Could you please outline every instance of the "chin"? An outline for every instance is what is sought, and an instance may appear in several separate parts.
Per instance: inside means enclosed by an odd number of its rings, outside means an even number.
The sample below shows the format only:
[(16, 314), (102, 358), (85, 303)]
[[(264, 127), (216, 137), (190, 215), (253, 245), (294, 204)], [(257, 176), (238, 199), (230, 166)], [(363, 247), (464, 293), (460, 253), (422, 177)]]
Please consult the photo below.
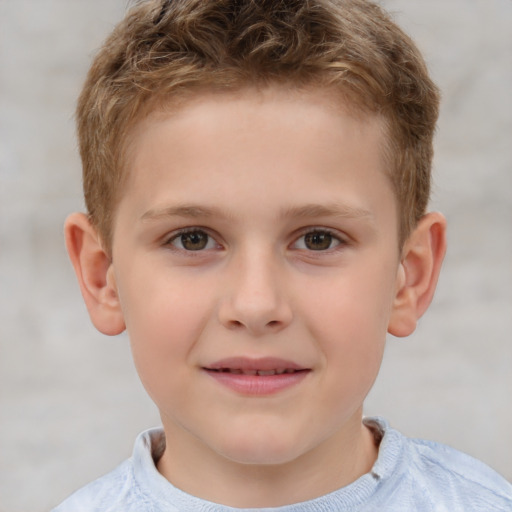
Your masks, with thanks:
[(294, 441), (292, 436), (286, 437), (285, 435), (273, 436), (271, 434), (262, 432), (258, 435), (244, 436), (240, 436), (236, 439), (233, 438), (227, 439), (225, 444), (217, 451), (226, 458), (236, 463), (250, 465), (280, 465), (288, 463), (294, 460), (302, 454), (301, 448), (296, 440)]

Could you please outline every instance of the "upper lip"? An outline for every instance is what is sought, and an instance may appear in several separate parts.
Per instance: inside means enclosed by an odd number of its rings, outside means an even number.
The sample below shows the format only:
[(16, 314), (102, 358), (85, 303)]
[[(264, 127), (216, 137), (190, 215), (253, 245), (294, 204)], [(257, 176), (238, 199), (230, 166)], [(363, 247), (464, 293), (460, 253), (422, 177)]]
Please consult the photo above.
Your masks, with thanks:
[(222, 359), (204, 367), (207, 370), (227, 371), (232, 370), (239, 370), (243, 372), (268, 371), (279, 371), (294, 370), (292, 371), (308, 370), (309, 368), (302, 366), (295, 362), (279, 358), (271, 357), (258, 358), (236, 357)]

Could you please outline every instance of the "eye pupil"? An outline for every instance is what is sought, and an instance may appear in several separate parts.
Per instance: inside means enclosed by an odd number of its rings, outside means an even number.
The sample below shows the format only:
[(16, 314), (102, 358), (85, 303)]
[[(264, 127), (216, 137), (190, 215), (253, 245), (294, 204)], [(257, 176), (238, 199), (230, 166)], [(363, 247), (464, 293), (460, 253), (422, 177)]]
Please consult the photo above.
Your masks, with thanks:
[(304, 240), (306, 247), (311, 250), (323, 250), (327, 249), (331, 246), (333, 237), (330, 233), (324, 232), (313, 232), (305, 235)]
[(206, 233), (199, 231), (192, 232), (181, 234), (181, 242), (184, 248), (188, 250), (195, 251), (204, 249), (207, 245), (208, 241), (208, 236)]

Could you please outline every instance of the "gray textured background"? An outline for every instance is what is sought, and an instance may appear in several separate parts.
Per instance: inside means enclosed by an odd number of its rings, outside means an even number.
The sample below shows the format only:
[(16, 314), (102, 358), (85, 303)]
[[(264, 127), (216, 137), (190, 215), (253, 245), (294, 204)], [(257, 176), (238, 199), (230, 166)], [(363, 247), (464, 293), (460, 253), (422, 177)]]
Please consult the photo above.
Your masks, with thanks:
[[(139, 384), (132, 365), (126, 336), (105, 339), (91, 327), (63, 247), (62, 224), (67, 213), (82, 208), (78, 160), (72, 119), (74, 104), (92, 53), (125, 10), (125, 0), (0, 0), (0, 512), (43, 512), (77, 487), (105, 472), (129, 455), (136, 433), (158, 422), (158, 415)], [(367, 403), (366, 413), (383, 415), (405, 433), (446, 442), (483, 460), (512, 480), (512, 342), (512, 0), (387, 0), (382, 3), (396, 13), (397, 19), (417, 41), (445, 95), (437, 140), (433, 206), (446, 214), (449, 221), (449, 251), (436, 298), (416, 334), (407, 340), (390, 339), (380, 378)]]

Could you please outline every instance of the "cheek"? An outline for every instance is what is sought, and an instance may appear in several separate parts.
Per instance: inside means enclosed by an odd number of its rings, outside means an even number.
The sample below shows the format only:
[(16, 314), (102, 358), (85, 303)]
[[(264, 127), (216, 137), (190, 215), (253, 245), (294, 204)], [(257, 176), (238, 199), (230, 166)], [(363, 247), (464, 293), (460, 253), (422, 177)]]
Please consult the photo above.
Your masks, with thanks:
[(325, 315), (315, 327), (314, 336), (318, 343), (326, 365), (330, 371), (329, 375), (336, 379), (344, 380), (344, 385), (355, 388), (364, 387), (371, 385), (379, 370), (385, 345), (386, 335), (385, 323), (380, 319), (370, 319), (367, 315), (354, 306), (355, 299), (348, 302), (347, 307), (340, 311), (340, 307), (331, 309), (332, 315)]
[(147, 389), (159, 384), (157, 375), (166, 381), (176, 380), (180, 378), (180, 373), (186, 371), (190, 356), (211, 314), (212, 298), (200, 287), (195, 287), (193, 281), (180, 279), (176, 276), (164, 278), (161, 272), (158, 277), (151, 276), (146, 272), (137, 279), (134, 275), (125, 288), (120, 288), (120, 299), (130, 340), (134, 361), (141, 378)]
[(307, 300), (301, 303), (308, 329), (316, 341), (323, 356), (325, 364), (331, 368), (333, 378), (343, 379), (347, 385), (358, 387), (375, 378), (378, 372), (383, 354), (392, 299), (392, 273), (372, 272), (367, 264), (360, 272), (352, 271), (317, 288), (311, 283)]
[[(211, 286), (200, 279), (184, 276), (179, 272), (167, 268), (163, 265), (155, 265), (147, 262), (143, 265), (134, 265), (124, 273), (130, 278), (120, 281), (125, 285), (120, 287), (120, 299), (128, 331), (136, 338), (143, 336), (150, 342), (161, 340), (167, 346), (172, 339), (183, 340), (188, 339), (193, 330), (201, 328), (202, 318), (211, 306)], [(136, 269), (142, 267), (146, 270), (137, 273)]]
[(393, 301), (394, 282), (392, 273), (373, 272), (367, 267), (358, 271), (349, 270), (343, 274), (320, 281), (307, 283), (303, 288), (309, 291), (300, 304), (304, 318), (308, 318), (317, 328), (329, 333), (329, 337), (339, 338), (347, 343), (357, 339), (364, 344), (371, 344), (380, 333), (385, 335)]
[(366, 313), (357, 306), (357, 300), (348, 300), (339, 302), (335, 308), (331, 304), (330, 315), (327, 309), (319, 324), (316, 324), (313, 334), (322, 355), (324, 368), (324, 385), (330, 392), (325, 395), (325, 407), (332, 411), (337, 411), (336, 417), (338, 421), (343, 421), (360, 407), (375, 382), (381, 366), (385, 346), (386, 330), (379, 323), (370, 322)]

